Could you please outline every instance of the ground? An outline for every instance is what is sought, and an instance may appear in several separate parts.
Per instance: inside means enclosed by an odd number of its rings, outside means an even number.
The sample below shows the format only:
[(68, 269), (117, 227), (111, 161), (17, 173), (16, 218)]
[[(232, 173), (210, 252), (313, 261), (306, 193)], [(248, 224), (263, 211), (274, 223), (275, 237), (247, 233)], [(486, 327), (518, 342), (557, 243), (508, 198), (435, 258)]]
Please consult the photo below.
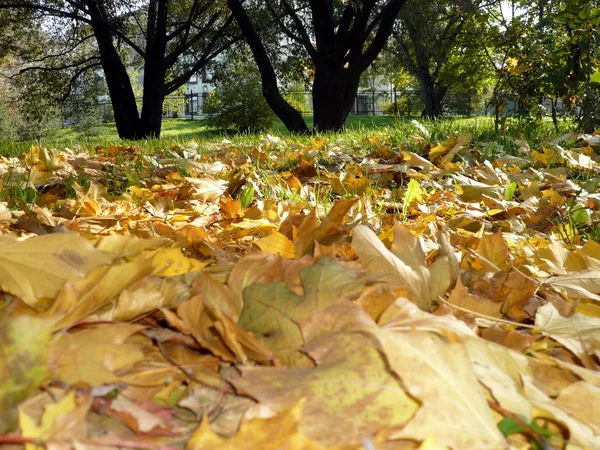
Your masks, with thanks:
[(591, 405), (600, 404), (599, 344), (600, 316), (600, 157), (600, 136), (554, 131), (550, 123), (514, 123), (496, 133), (490, 118), (456, 119), (433, 123), (406, 119), (353, 117), (345, 133), (294, 137), (277, 128), (261, 134), (239, 136), (203, 129), (200, 121), (167, 120), (161, 141), (119, 142), (110, 126), (102, 126), (102, 135), (85, 139), (65, 129), (55, 143), (2, 143), (0, 209), (0, 357), (5, 367), (0, 373), (0, 443), (90, 448), (206, 449), (243, 448), (493, 448), (596, 447), (600, 439), (600, 418)]

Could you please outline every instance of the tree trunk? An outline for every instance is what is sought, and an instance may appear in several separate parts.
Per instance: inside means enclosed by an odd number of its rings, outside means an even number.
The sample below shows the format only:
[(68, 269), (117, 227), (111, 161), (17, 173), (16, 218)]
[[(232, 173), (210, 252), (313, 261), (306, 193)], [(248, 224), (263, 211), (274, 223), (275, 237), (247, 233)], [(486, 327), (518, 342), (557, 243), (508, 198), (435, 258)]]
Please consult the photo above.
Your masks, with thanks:
[[(113, 43), (112, 33), (102, 21), (97, 19), (92, 14), (92, 26), (99, 50), (103, 69), (114, 112), (115, 122), (119, 136), (123, 139), (140, 139), (140, 121), (135, 97), (127, 71)], [(94, 9), (94, 14), (101, 17), (101, 13), (97, 6), (94, 2), (88, 2), (88, 6)]]
[(259, 36), (245, 10), (240, 0), (228, 0), (227, 2), (229, 7), (245, 37), (254, 57), (261, 75), (262, 86), (265, 99), (275, 114), (279, 117), (290, 132), (297, 133), (308, 133), (309, 131), (301, 114), (295, 109), (284, 99), (279, 90), (277, 83), (277, 77), (264, 46)]
[(125, 139), (140, 139), (139, 135), (140, 121), (135, 97), (128, 74), (120, 59), (116, 53), (105, 55), (101, 50), (101, 58), (107, 85), (113, 108), (116, 127), (120, 138)]
[(557, 133), (559, 132), (559, 125), (558, 121), (557, 108), (558, 96), (554, 97), (556, 98), (551, 98), (551, 113), (553, 124)]
[(423, 115), (435, 121), (442, 113), (442, 101), (448, 88), (441, 86), (436, 86), (435, 82), (432, 78), (429, 73), (422, 73), (417, 75), (421, 85), (423, 95), (423, 99), (425, 107), (423, 113)]
[(165, 76), (164, 70), (147, 63), (144, 70), (143, 99), (140, 128), (140, 133), (143, 138), (159, 138), (161, 133), (162, 113), (165, 94), (164, 80)]
[(326, 72), (322, 70), (315, 70), (315, 75), (313, 87), (314, 130), (318, 132), (335, 131), (343, 129), (347, 118), (357, 94), (359, 79), (353, 80), (341, 80), (339, 75)]

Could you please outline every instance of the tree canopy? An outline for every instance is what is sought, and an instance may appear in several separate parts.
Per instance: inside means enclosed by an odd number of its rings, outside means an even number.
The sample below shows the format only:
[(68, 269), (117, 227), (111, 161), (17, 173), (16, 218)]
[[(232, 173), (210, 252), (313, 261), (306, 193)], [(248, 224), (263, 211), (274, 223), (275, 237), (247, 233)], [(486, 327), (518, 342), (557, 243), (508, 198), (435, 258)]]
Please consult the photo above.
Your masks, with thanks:
[[(276, 22), (286, 41), (296, 44), (299, 51), (304, 51), (308, 59), (313, 76), (313, 94), (314, 126), (317, 131), (337, 130), (343, 127), (356, 95), (361, 75), (372, 63), (382, 50), (392, 32), (395, 21), (406, 0), (365, 0), (349, 2), (341, 1), (277, 1), (267, 0), (262, 7)], [(308, 132), (299, 112), (285, 101), (279, 91), (276, 74), (269, 55), (263, 45), (261, 36), (248, 14), (249, 7), (241, 0), (227, 0), (229, 5), (253, 53), (262, 76), (264, 94), (274, 111), (291, 131)]]
[[(240, 38), (234, 31), (235, 23), (224, 2), (201, 0), (124, 0), (118, 1), (102, 0), (0, 0), (0, 7), (14, 11), (31, 11), (34, 18), (50, 29), (62, 48), (56, 53), (47, 55), (40, 61), (24, 61), (27, 69), (54, 70), (61, 68), (76, 68), (75, 77), (87, 70), (102, 67), (113, 106), (119, 135), (123, 138), (136, 139), (160, 135), (162, 107), (165, 96), (175, 91), (189, 80), (190, 76), (204, 67), (221, 52)], [(142, 110), (139, 112), (128, 69), (137, 65), (143, 72)], [(95, 43), (90, 50), (89, 42)]]

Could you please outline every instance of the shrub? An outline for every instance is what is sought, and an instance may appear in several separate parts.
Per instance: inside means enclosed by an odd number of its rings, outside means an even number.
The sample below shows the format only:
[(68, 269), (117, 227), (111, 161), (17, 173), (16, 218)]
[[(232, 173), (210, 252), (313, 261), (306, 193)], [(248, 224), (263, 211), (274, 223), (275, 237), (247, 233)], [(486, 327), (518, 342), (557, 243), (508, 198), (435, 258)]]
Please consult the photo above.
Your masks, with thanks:
[(248, 64), (231, 62), (215, 76), (215, 89), (208, 94), (204, 101), (203, 110), (208, 116), (207, 125), (221, 129), (233, 129), (244, 132), (263, 130), (272, 126), (275, 116), (263, 96), (260, 75), (258, 70)]

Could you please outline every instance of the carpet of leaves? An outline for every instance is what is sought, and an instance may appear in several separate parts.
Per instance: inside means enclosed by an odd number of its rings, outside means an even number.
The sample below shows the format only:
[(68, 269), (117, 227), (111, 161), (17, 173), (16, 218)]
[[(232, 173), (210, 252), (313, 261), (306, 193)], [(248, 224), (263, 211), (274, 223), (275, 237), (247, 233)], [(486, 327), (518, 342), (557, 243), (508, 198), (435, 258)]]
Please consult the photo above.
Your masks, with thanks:
[(518, 140), (519, 155), (509, 155), (460, 133), (438, 144), (420, 135), (404, 148), (393, 148), (384, 136), (369, 136), (361, 142), (314, 139), (305, 144), (267, 136), (258, 144), (175, 145), (158, 155), (134, 147), (112, 146), (91, 152), (37, 147), (17, 158), (1, 157), (0, 250), (0, 445), (68, 449), (140, 448), (145, 449), (405, 449), (600, 448), (600, 243), (599, 155), (600, 136), (567, 136), (536, 149)]

